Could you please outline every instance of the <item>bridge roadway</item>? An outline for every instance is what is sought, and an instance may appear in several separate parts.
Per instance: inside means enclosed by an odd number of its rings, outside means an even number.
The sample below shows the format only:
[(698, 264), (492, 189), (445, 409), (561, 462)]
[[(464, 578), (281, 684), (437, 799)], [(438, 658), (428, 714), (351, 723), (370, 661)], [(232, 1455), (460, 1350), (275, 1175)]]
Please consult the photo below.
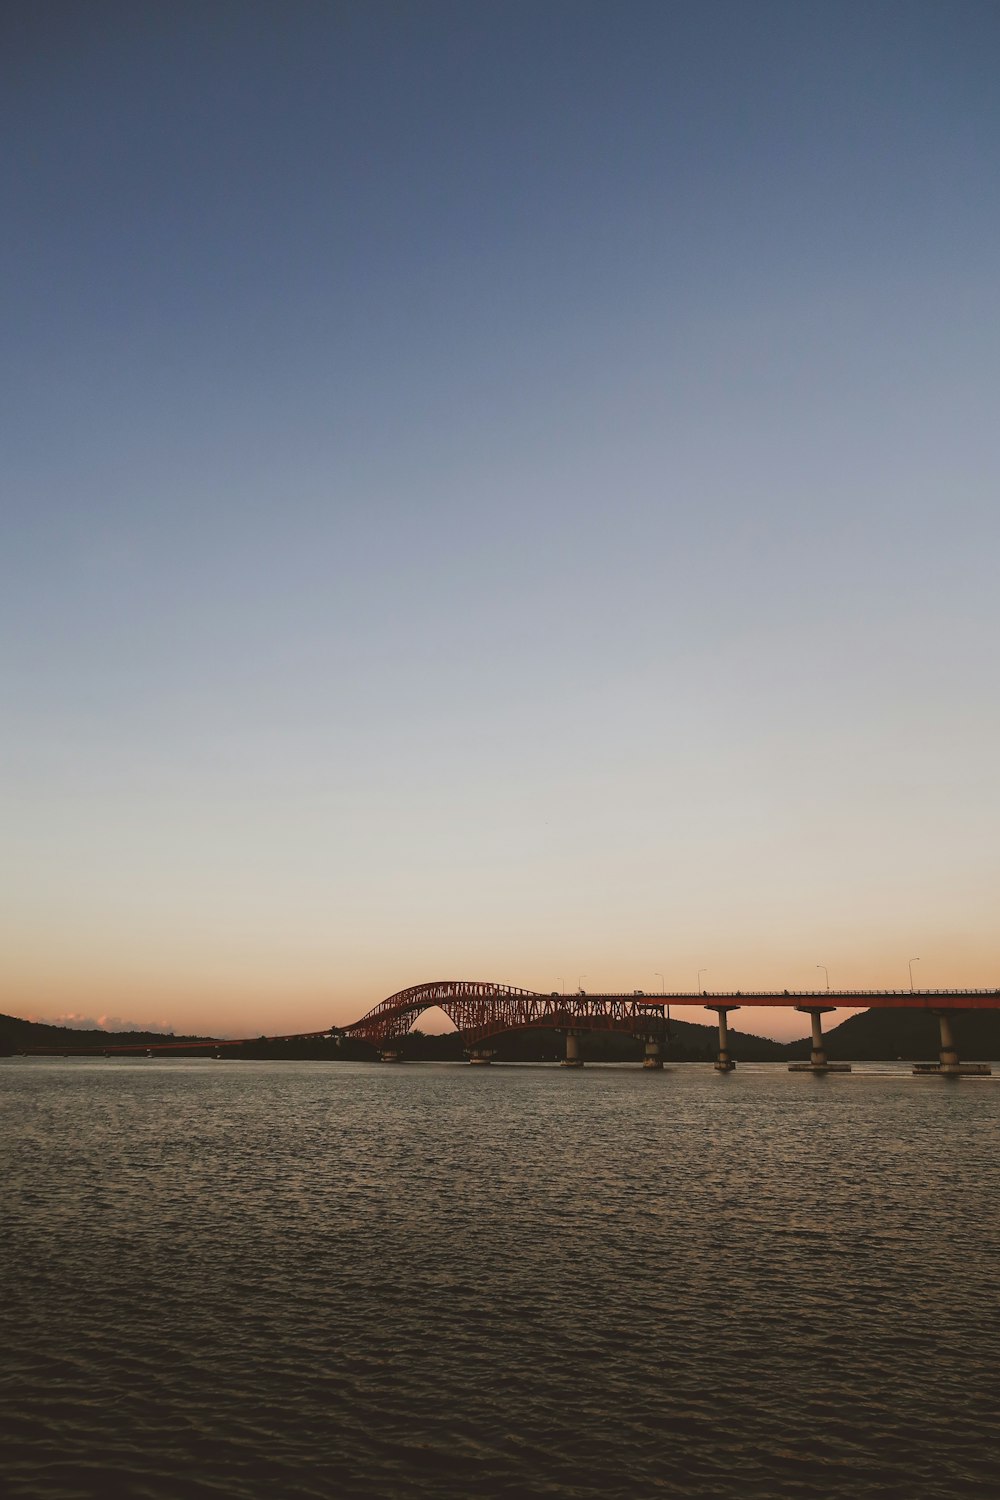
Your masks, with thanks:
[(841, 1007), (955, 1009), (1000, 1008), (1000, 990), (868, 991), (801, 991), (663, 992), (540, 993), (504, 985), (469, 981), (437, 981), (400, 991), (380, 1003), (358, 1021), (340, 1029), (343, 1034), (364, 1038), (378, 1045), (405, 1035), (419, 1013), (434, 1006), (442, 1008), (469, 1043), (474, 1044), (509, 1031), (527, 1028), (561, 1028), (572, 1024), (582, 1030), (634, 1030), (637, 1023), (663, 1012), (668, 1005), (698, 1005), (710, 1010), (735, 1009), (743, 1005), (824, 1010)]
[[(662, 1068), (661, 1048), (670, 1006), (701, 1006), (717, 1015), (719, 1031), (718, 1071), (727, 1072), (735, 1067), (729, 1049), (728, 1014), (742, 1006), (793, 1008), (811, 1016), (812, 1048), (810, 1063), (790, 1064), (792, 1070), (849, 1071), (849, 1064), (826, 1062), (821, 1016), (836, 1008), (927, 1009), (938, 1015), (941, 1037), (939, 1064), (916, 1064), (914, 1072), (989, 1073), (985, 1064), (959, 1064), (952, 1018), (955, 1012), (1000, 1009), (1000, 989), (844, 990), (766, 990), (645, 992), (545, 993), (483, 981), (445, 980), (418, 985), (391, 995), (352, 1024), (315, 1031), (262, 1037), (113, 1045), (89, 1051), (118, 1054), (203, 1050), (217, 1052), (254, 1043), (353, 1037), (373, 1044), (386, 1062), (399, 1060), (398, 1045), (420, 1013), (435, 1006), (444, 1010), (460, 1033), (471, 1062), (486, 1063), (492, 1058), (489, 1043), (498, 1036), (525, 1029), (548, 1029), (562, 1032), (566, 1040), (565, 1066), (580, 1066), (577, 1038), (584, 1031), (614, 1030), (646, 1038), (646, 1068)], [(63, 1053), (66, 1048), (27, 1048), (33, 1053)]]
[(499, 1035), (522, 1029), (556, 1029), (566, 1037), (566, 1067), (581, 1066), (576, 1036), (586, 1030), (617, 1030), (646, 1037), (646, 1068), (662, 1068), (663, 1017), (670, 1005), (700, 1005), (718, 1015), (719, 1052), (715, 1067), (724, 1073), (734, 1069), (728, 1039), (728, 1013), (743, 1005), (794, 1008), (811, 1015), (812, 1045), (810, 1063), (790, 1065), (816, 1072), (847, 1071), (850, 1065), (827, 1062), (822, 1035), (821, 1014), (835, 1008), (923, 1008), (937, 1013), (941, 1032), (940, 1062), (917, 1067), (951, 1073), (989, 1070), (982, 1065), (959, 1065), (951, 1013), (959, 1010), (1000, 1008), (1000, 990), (793, 991), (669, 992), (538, 993), (504, 985), (470, 981), (439, 981), (416, 986), (389, 997), (352, 1025), (342, 1028), (343, 1034), (363, 1038), (379, 1048), (384, 1060), (399, 1060), (395, 1044), (409, 1030), (416, 1015), (435, 1005), (444, 1010), (462, 1035), (472, 1062), (487, 1063), (491, 1056), (487, 1043)]

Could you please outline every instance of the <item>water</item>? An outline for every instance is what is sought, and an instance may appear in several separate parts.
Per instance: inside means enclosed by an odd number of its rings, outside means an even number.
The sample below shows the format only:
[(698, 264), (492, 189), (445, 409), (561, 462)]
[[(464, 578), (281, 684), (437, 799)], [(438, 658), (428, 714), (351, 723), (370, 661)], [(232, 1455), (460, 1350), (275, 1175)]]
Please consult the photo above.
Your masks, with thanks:
[(0, 1064), (0, 1132), (4, 1163), (2, 1264), (4, 1481), (10, 1497), (403, 1497), (889, 1497), (995, 1497), (1000, 1491), (1000, 1403), (997, 1398), (999, 1080), (914, 1079), (902, 1071), (819, 1078), (745, 1066), (728, 1078), (694, 1065), (654, 1075), (635, 1069), (205, 1062), (14, 1060)]

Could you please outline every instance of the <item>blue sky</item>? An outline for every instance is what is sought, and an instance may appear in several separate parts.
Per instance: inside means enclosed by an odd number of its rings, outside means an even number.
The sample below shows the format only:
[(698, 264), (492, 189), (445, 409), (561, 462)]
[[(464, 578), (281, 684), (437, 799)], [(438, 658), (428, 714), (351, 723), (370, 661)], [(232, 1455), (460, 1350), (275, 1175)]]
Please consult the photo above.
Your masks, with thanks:
[(822, 961), (839, 984), (904, 984), (911, 954), (929, 983), (999, 984), (997, 712), (998, 39), (996, 6), (978, 3), (55, 5), (8, 5), (3, 20), (4, 495), (0, 593), (5, 966), (0, 1009), (46, 1017), (103, 1011), (204, 1029), (260, 1031), (348, 1020), (397, 987), (436, 977), (494, 978), (546, 990), (586, 974), (588, 987), (688, 987), (699, 967), (718, 988), (811, 984)]

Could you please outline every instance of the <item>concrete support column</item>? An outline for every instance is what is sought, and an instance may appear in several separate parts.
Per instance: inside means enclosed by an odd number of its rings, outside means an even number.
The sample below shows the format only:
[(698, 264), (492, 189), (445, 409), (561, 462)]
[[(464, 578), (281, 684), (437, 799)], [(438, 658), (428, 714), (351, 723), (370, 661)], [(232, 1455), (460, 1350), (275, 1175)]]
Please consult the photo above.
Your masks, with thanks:
[(565, 1057), (560, 1065), (569, 1068), (578, 1068), (584, 1065), (579, 1055), (578, 1032), (567, 1030), (565, 1034)]
[(823, 1039), (821, 1019), (822, 1011), (818, 1009), (810, 1010), (812, 1035), (811, 1046), (811, 1056), (810, 1060), (813, 1067), (826, 1067), (826, 1059)]
[(943, 1010), (937, 1013), (939, 1022), (940, 1038), (940, 1050), (939, 1055), (941, 1071), (957, 1071), (959, 1064), (957, 1045), (950, 1015)]
[(832, 1071), (851, 1071), (850, 1064), (828, 1062), (826, 1058), (821, 1019), (822, 1014), (836, 1008), (831, 1006), (796, 1006), (797, 1011), (811, 1016), (811, 1055), (809, 1063), (789, 1063), (789, 1071), (810, 1071), (816, 1073), (826, 1073)]
[(959, 1062), (957, 1044), (952, 1022), (953, 1011), (937, 1010), (940, 1033), (939, 1063), (916, 1063), (913, 1068), (914, 1074), (938, 1074), (955, 1077), (969, 1075), (988, 1076), (991, 1072), (990, 1066), (986, 1064), (969, 1063), (963, 1064)]
[(660, 1042), (654, 1035), (646, 1038), (643, 1069), (651, 1069), (662, 1070), (663, 1064)]
[(706, 1009), (713, 1010), (717, 1013), (719, 1034), (719, 1050), (718, 1057), (714, 1065), (716, 1070), (722, 1072), (728, 1072), (734, 1070), (736, 1065), (731, 1056), (729, 1048), (728, 1011), (741, 1008), (735, 1005), (707, 1005)]

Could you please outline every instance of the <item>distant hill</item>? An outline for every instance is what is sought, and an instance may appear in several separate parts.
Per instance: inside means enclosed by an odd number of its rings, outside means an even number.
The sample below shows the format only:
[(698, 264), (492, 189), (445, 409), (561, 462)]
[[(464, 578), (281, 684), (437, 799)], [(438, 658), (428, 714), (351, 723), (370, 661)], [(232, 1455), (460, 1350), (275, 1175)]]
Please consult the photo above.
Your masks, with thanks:
[[(931, 1011), (916, 1009), (872, 1009), (847, 1018), (825, 1033), (826, 1054), (831, 1061), (882, 1061), (900, 1059), (911, 1061), (936, 1061), (939, 1053), (940, 1039), (938, 1020)], [(953, 1021), (960, 1058), (965, 1061), (990, 1061), (1000, 1059), (1000, 1010), (956, 1012)], [(788, 1044), (785, 1055), (794, 1060), (808, 1060), (811, 1042), (807, 1039)]]
[[(556, 1030), (528, 1029), (500, 1036), (490, 1043), (497, 1061), (549, 1061), (561, 1059), (565, 1053), (564, 1039)], [(669, 1041), (663, 1044), (663, 1056), (670, 1061), (715, 1061), (718, 1048), (718, 1032), (715, 1026), (671, 1020)], [(644, 1057), (644, 1041), (623, 1033), (594, 1031), (582, 1033), (579, 1038), (580, 1055), (585, 1062), (638, 1062)], [(413, 1031), (403, 1042), (405, 1056), (443, 1058), (446, 1054), (460, 1058), (463, 1054), (460, 1040), (454, 1032), (440, 1036), (427, 1036)], [(731, 1050), (737, 1060), (778, 1061), (786, 1056), (783, 1044), (748, 1034), (730, 1031)]]
[(200, 1038), (188, 1036), (177, 1037), (159, 1032), (140, 1032), (133, 1031), (114, 1033), (98, 1029), (86, 1030), (28, 1021), (0, 1013), (0, 1055), (9, 1055), (25, 1047), (36, 1048), (50, 1047), (73, 1052), (99, 1051), (114, 1046), (138, 1046), (169, 1042), (196, 1041)]
[[(193, 1036), (165, 1036), (160, 1033), (135, 1032), (119, 1033), (61, 1027), (0, 1015), (0, 1056), (42, 1047), (70, 1055), (100, 1054), (109, 1049), (122, 1046), (136, 1048), (210, 1040)], [(375, 1049), (365, 1042), (351, 1038), (272, 1041), (263, 1037), (226, 1050), (226, 1057), (304, 1059), (361, 1060), (375, 1056)], [(497, 1038), (493, 1045), (498, 1061), (547, 1061), (564, 1056), (564, 1040), (557, 1031), (527, 1030)], [(713, 1061), (717, 1053), (717, 1028), (712, 1026), (672, 1020), (670, 1040), (664, 1054), (673, 1061)], [(643, 1041), (617, 1032), (584, 1033), (579, 1040), (582, 1058), (592, 1061), (640, 1061), (644, 1053)], [(402, 1053), (412, 1060), (461, 1060), (464, 1055), (462, 1040), (457, 1033), (429, 1034), (416, 1029), (403, 1038)], [(731, 1051), (736, 1060), (779, 1061), (787, 1055), (782, 1043), (731, 1030)]]

